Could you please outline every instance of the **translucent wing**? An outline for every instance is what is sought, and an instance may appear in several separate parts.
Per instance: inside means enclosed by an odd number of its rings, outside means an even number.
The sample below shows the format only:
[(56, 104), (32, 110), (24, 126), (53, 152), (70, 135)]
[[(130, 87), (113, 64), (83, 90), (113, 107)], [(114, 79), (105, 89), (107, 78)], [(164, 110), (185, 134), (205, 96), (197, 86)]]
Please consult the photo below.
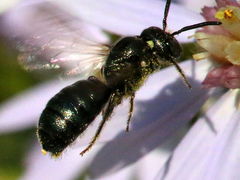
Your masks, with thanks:
[(66, 75), (77, 75), (79, 74), (88, 76), (101, 69), (104, 62), (109, 51), (109, 47), (105, 45), (97, 44), (92, 44), (92, 42), (81, 39), (77, 39), (76, 42), (66, 39), (65, 40), (61, 38), (62, 39), (55, 39), (50, 41), (43, 44), (43, 46), (37, 47), (30, 45), (26, 46), (26, 41), (22, 44), (19, 45), (19, 51), (21, 52), (18, 57), (19, 62), (28, 70), (45, 69), (64, 68)]
[(100, 30), (95, 27), (85, 23), (78, 19), (74, 19), (71, 15), (52, 4), (44, 2), (46, 3), (38, 3), (27, 6), (22, 6), (12, 10), (11, 12), (5, 15), (3, 23), (5, 28), (14, 32), (5, 32), (15, 36), (14, 37), (16, 45), (17, 43), (17, 48), (20, 53), (18, 59), (25, 69), (29, 70), (63, 68), (67, 75), (77, 75), (79, 74), (88, 76), (99, 70), (102, 66), (109, 52), (109, 46), (102, 42), (106, 42), (106, 38)]

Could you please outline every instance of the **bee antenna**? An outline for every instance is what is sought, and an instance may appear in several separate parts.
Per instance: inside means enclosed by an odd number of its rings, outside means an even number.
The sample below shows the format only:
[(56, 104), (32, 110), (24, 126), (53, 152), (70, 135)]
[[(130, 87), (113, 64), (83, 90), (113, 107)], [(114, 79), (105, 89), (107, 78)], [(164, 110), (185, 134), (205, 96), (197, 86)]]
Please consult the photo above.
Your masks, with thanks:
[(170, 60), (176, 68), (179, 73), (181, 76), (183, 80), (185, 85), (190, 89), (192, 88), (190, 83), (187, 79), (183, 71), (176, 61), (172, 59), (170, 59)]
[(208, 21), (204, 22), (196, 24), (191, 25), (184, 27), (179, 30), (172, 33), (171, 35), (174, 36), (179, 34), (185, 31), (191, 30), (194, 29), (201, 27), (212, 25), (221, 25), (222, 23), (218, 21)]
[(163, 31), (165, 31), (167, 26), (167, 19), (170, 6), (171, 2), (171, 0), (167, 0), (166, 3), (164, 12), (163, 25)]

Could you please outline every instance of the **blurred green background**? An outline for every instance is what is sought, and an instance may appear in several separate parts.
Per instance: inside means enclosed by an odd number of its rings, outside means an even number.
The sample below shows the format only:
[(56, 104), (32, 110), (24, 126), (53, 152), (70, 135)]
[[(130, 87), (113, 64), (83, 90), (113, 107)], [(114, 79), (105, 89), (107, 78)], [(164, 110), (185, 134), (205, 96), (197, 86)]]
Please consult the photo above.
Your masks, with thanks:
[[(21, 68), (17, 61), (17, 53), (12, 50), (3, 39), (0, 39), (0, 90), (1, 88), (0, 95), (0, 103), (2, 103), (10, 98), (39, 83), (46, 78), (39, 76), (39, 74), (27, 72)], [(34, 138), (36, 138), (35, 133), (35, 128), (22, 131), (6, 134), (0, 134), (0, 180), (13, 180), (18, 179), (23, 171), (24, 167), (24, 158)]]

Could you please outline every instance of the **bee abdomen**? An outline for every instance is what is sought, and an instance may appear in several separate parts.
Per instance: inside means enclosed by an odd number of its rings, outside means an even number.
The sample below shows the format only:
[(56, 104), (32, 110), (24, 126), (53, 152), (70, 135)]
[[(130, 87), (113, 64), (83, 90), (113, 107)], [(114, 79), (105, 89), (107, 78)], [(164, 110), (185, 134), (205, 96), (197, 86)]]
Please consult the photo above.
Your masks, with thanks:
[(103, 83), (94, 77), (91, 77), (87, 80), (79, 81), (63, 89), (50, 100), (42, 113), (39, 121), (38, 132), (39, 139), (41, 143), (44, 150), (49, 152), (54, 155), (58, 155), (82, 133), (101, 111), (104, 106), (108, 100), (110, 93), (110, 89)]

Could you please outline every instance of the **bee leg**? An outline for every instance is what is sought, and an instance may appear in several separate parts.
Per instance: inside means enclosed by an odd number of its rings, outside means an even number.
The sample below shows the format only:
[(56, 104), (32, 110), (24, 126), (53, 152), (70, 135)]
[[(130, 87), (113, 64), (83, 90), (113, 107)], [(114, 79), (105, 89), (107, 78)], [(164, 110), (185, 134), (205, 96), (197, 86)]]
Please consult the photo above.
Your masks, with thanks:
[(105, 111), (103, 112), (104, 114), (103, 113), (103, 118), (99, 125), (97, 130), (93, 138), (89, 144), (89, 145), (79, 154), (83, 156), (83, 154), (84, 154), (88, 151), (89, 151), (96, 141), (100, 134), (104, 126), (104, 125), (111, 115), (115, 106), (116, 106), (115, 101), (115, 93), (113, 93), (110, 97), (108, 104)]
[(130, 98), (130, 103), (129, 101), (130, 105), (129, 113), (128, 117), (126, 129), (127, 133), (129, 130), (130, 122), (132, 117), (134, 105), (134, 101), (135, 95), (134, 93)]

